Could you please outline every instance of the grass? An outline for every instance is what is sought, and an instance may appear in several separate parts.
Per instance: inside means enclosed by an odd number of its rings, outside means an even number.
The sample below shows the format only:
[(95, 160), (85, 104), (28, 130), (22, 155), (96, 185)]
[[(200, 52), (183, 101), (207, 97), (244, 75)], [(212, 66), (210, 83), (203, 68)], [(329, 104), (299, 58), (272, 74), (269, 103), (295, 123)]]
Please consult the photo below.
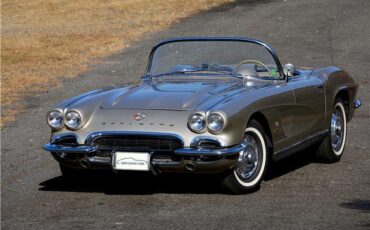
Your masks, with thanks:
[(198, 12), (203, 11), (234, 0), (195, 0), (191, 1), (181, 0), (81, 0), (77, 1), (63, 0), (2, 0), (1, 5), (1, 118), (1, 126), (15, 120), (17, 114), (25, 110), (22, 104), (22, 99), (31, 95), (41, 94), (51, 87), (58, 85), (61, 77), (73, 77), (86, 70), (88, 61), (117, 52), (129, 46), (131, 42), (138, 39), (144, 34), (162, 30), (178, 20)]

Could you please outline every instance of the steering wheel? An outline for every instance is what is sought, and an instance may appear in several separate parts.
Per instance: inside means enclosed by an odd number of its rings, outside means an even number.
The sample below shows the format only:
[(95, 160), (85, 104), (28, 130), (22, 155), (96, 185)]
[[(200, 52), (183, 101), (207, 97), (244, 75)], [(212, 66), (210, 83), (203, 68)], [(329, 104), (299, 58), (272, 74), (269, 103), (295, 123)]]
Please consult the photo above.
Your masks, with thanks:
[(249, 63), (253, 63), (258, 64), (264, 67), (268, 72), (271, 78), (272, 76), (271, 71), (269, 67), (263, 63), (259, 61), (251, 59), (249, 60), (245, 60), (239, 63), (235, 66), (235, 70), (234, 71), (242, 65), (245, 64)]

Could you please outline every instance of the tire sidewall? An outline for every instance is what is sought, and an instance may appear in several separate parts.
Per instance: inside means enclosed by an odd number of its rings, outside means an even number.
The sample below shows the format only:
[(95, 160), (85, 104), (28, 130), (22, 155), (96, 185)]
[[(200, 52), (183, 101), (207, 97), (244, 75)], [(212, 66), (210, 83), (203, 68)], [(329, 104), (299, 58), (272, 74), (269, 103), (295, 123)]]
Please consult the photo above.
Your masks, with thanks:
[(256, 172), (254, 172), (258, 174), (250, 181), (245, 181), (240, 178), (237, 174), (235, 169), (233, 169), (232, 173), (233, 181), (243, 190), (247, 190), (245, 191), (251, 190), (260, 185), (266, 171), (268, 159), (268, 152), (269, 148), (268, 145), (269, 142), (265, 133), (263, 129), (259, 123), (253, 120), (248, 124), (248, 125), (246, 129), (245, 128), (245, 133), (251, 133), (254, 135), (255, 139), (262, 148), (262, 150), (260, 154), (262, 155), (262, 159), (260, 167), (259, 166)]
[[(343, 103), (341, 100), (337, 100), (333, 108), (333, 113), (337, 107), (339, 107), (342, 113), (343, 119), (343, 124), (344, 130), (342, 144), (340, 149), (338, 150), (340, 151), (335, 151), (332, 145), (331, 146), (331, 148), (335, 156), (339, 157), (343, 154), (346, 141), (347, 133), (347, 120), (345, 108)], [(331, 142), (329, 143), (331, 144)]]

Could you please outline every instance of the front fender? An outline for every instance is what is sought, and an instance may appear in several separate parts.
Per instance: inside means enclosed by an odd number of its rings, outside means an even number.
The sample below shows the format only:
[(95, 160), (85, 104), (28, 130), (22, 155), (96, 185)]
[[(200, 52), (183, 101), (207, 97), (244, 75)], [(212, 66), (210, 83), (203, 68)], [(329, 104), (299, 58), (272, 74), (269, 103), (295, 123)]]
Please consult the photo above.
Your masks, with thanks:
[(325, 81), (326, 87), (326, 98), (327, 112), (326, 116), (327, 118), (331, 116), (336, 97), (341, 93), (344, 93), (344, 95), (348, 96), (348, 102), (347, 106), (348, 110), (347, 113), (348, 116), (347, 121), (350, 121), (352, 119), (354, 112), (354, 105), (358, 89), (358, 85), (354, 80), (347, 72), (336, 67), (325, 67), (327, 68), (320, 69), (315, 71), (321, 78), (327, 80)]

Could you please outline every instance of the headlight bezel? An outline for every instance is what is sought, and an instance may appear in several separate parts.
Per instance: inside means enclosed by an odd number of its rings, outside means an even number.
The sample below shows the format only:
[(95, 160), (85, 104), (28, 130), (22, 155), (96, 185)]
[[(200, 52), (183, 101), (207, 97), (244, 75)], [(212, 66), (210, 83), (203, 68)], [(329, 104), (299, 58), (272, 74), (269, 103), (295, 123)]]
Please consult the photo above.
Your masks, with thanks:
[[(208, 132), (212, 133), (213, 134), (218, 134), (222, 132), (226, 126), (227, 120), (226, 121), (226, 117), (223, 113), (219, 112), (210, 112), (207, 116), (207, 128)], [(217, 129), (212, 128), (211, 125), (211, 124), (215, 122), (209, 120), (213, 117), (216, 116), (217, 116), (221, 122), (222, 124), (221, 128)]]
[[(188, 121), (188, 127), (192, 132), (199, 133), (204, 133), (206, 130), (207, 126), (206, 119), (206, 115), (204, 113), (200, 112), (197, 112), (193, 113), (189, 116)], [(198, 130), (193, 128), (192, 124), (195, 124), (191, 122), (193, 121), (192, 120), (194, 116), (198, 116), (197, 115), (200, 117), (202, 117), (203, 123), (203, 125), (202, 129), (198, 129)]]
[[(52, 110), (47, 113), (46, 120), (48, 125), (54, 130), (58, 130), (63, 128), (65, 124), (65, 120), (64, 113), (62, 111), (55, 109), (57, 110)], [(52, 125), (50, 118), (53, 113), (58, 113), (60, 115), (61, 121), (59, 125), (58, 126)]]
[[(64, 122), (66, 127), (69, 129), (74, 131), (80, 129), (83, 125), (83, 117), (81, 113), (75, 110), (70, 110), (66, 112), (64, 118), (65, 116), (65, 122)], [(70, 114), (74, 114), (73, 118), (74, 117), (78, 117), (79, 118), (79, 122), (77, 126), (71, 126), (68, 122), (68, 117)]]
[[(188, 127), (192, 132), (197, 133), (203, 133), (207, 131), (208, 132), (211, 134), (215, 135), (219, 134), (224, 130), (227, 125), (227, 119), (225, 114), (221, 111), (203, 112), (198, 111), (191, 114), (188, 119)], [(192, 119), (194, 115), (198, 115), (203, 116), (203, 121), (205, 124), (203, 128), (204, 129), (198, 130), (194, 129), (192, 125)], [(219, 129), (213, 129), (210, 125), (211, 121), (208, 119), (214, 115), (219, 116), (220, 120), (221, 119), (223, 124), (221, 128)]]

